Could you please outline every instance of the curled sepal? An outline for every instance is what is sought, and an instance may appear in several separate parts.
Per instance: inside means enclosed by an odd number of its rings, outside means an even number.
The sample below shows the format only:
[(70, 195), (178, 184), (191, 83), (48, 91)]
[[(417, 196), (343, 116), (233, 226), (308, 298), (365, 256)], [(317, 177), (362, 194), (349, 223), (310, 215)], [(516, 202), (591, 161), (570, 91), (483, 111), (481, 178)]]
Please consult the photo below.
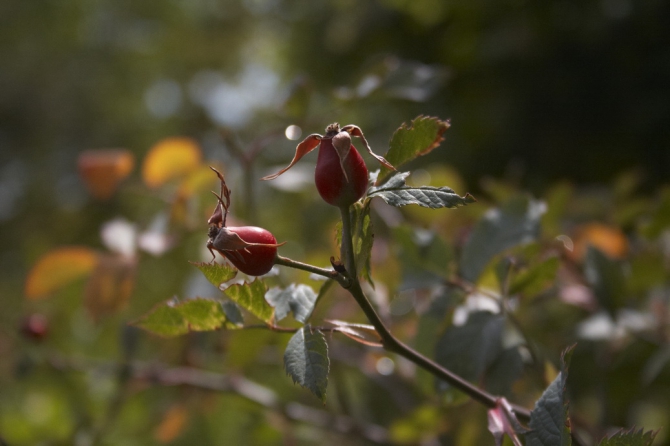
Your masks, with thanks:
[(342, 126), (341, 131), (346, 132), (352, 136), (360, 138), (365, 146), (368, 152), (384, 166), (389, 169), (395, 171), (395, 167), (392, 165), (383, 157), (374, 153), (368, 143), (364, 136), (362, 130), (358, 126), (352, 125), (347, 125), (343, 127)]
[(218, 227), (223, 227), (226, 223), (226, 219), (230, 205), (231, 200), (230, 197), (231, 193), (225, 182), (223, 175), (218, 170), (211, 166), (209, 167), (217, 175), (220, 180), (220, 193), (218, 194), (211, 192), (219, 199), (213, 213), (208, 220), (208, 225), (215, 225)]
[(243, 250), (252, 246), (273, 247), (278, 247), (284, 245), (286, 241), (278, 244), (258, 243), (250, 243), (243, 240), (237, 233), (233, 232), (228, 227), (222, 227), (219, 231), (215, 239), (215, 248), (222, 251), (230, 251)]
[(316, 148), (319, 144), (321, 142), (322, 136), (318, 134), (312, 134), (307, 137), (296, 147), (296, 151), (293, 159), (289, 165), (278, 172), (274, 174), (263, 177), (261, 180), (271, 180), (276, 178), (285, 172), (289, 169), (300, 160), (303, 156), (307, 154)]

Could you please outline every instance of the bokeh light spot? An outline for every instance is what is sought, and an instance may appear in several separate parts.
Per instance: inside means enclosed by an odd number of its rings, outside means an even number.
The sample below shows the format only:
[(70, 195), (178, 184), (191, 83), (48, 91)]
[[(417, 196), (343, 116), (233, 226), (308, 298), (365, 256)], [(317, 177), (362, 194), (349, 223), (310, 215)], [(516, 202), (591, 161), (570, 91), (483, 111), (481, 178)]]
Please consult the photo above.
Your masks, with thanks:
[(292, 140), (298, 140), (302, 134), (302, 130), (299, 126), (295, 125), (289, 125), (286, 129), (285, 131), (285, 135), (287, 139)]

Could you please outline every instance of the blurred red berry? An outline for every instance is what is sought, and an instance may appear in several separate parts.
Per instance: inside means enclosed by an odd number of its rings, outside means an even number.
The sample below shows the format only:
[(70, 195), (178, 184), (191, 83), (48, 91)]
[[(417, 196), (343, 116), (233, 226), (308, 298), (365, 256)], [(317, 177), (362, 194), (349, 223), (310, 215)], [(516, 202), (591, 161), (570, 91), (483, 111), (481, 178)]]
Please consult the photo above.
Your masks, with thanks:
[(37, 341), (43, 340), (47, 335), (49, 330), (47, 317), (39, 313), (34, 313), (27, 316), (23, 321), (20, 329), (22, 334), (28, 338)]

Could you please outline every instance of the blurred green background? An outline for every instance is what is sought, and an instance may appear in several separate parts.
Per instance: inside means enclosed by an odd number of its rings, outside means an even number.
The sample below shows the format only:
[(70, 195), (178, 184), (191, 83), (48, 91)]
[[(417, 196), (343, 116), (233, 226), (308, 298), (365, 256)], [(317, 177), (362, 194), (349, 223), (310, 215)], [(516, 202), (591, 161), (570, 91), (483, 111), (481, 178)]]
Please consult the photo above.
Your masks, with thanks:
[[(238, 198), (237, 215), (274, 228), (278, 240), (319, 238), (322, 249), (332, 242), (334, 214), (304, 213), (315, 197), (307, 192), (285, 198), (267, 185), (244, 185), (245, 174), (258, 178), (290, 160), (296, 143), (283, 135), (287, 126), (299, 126), (302, 135), (321, 133), (330, 122), (360, 125), (376, 152), (383, 154), (395, 128), (421, 114), (452, 120), (442, 147), (410, 167), (427, 167), (446, 163), (457, 172), (457, 193), (490, 193), (500, 180), (541, 197), (560, 178), (580, 186), (608, 187), (622, 172), (634, 172), (636, 188), (649, 193), (667, 181), (670, 161), (670, 27), (670, 3), (660, 0), (534, 1), (432, 0), (174, 0), (137, 2), (100, 0), (34, 1), (7, 0), (0, 3), (0, 293), (3, 303), (0, 355), (17, 360), (1, 365), (4, 376), (11, 376), (23, 359), (15, 332), (25, 314), (38, 310), (71, 328), (55, 333), (52, 346), (62, 351), (105, 356), (123, 355), (119, 327), (160, 301), (197, 288), (184, 261), (200, 259), (210, 201), (193, 203), (194, 215), (181, 221), (179, 245), (165, 256), (143, 258), (131, 310), (122, 317), (93, 325), (80, 310), (82, 287), (71, 289), (56, 302), (24, 302), (24, 280), (32, 264), (49, 249), (71, 244), (100, 247), (100, 224), (121, 215), (146, 228), (174, 201), (174, 190), (146, 194), (136, 168), (122, 191), (109, 200), (92, 199), (77, 171), (78, 156), (88, 149), (125, 148), (135, 155), (137, 167), (151, 146), (167, 136), (188, 136), (200, 143), (206, 160), (224, 165)], [(75, 424), (87, 425), (87, 419), (62, 421), (59, 393), (83, 383), (52, 386), (45, 376), (42, 391), (31, 398), (4, 379), (3, 413), (16, 406), (50, 408), (44, 426), (66, 425), (60, 439), (66, 445)], [(115, 392), (112, 380), (106, 380), (80, 411), (96, 419)], [(134, 430), (133, 419), (160, 419), (140, 400), (132, 400), (120, 417)], [(240, 147), (258, 154), (247, 167), (235, 153)], [(211, 439), (198, 444), (218, 444), (214, 431), (231, 432), (209, 419)], [(286, 246), (299, 259), (309, 256), (309, 245)], [(262, 381), (283, 380), (279, 361)], [(256, 445), (275, 434), (256, 429)], [(302, 220), (282, 218), (282, 211), (304, 216)], [(155, 389), (145, 398), (170, 399)], [(250, 410), (244, 422), (253, 424), (257, 414)], [(163, 342), (168, 357), (180, 357)], [(328, 228), (315, 237), (310, 228)], [(118, 436), (128, 444), (128, 431)], [(357, 384), (344, 380), (341, 389)]]

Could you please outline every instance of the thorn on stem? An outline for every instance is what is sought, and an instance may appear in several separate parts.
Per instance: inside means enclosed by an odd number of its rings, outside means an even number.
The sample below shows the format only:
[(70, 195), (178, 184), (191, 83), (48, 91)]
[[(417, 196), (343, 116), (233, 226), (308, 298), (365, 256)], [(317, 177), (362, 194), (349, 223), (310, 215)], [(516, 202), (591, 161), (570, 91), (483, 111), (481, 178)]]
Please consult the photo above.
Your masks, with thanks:
[(346, 273), (346, 269), (342, 261), (340, 260), (336, 260), (334, 256), (331, 256), (330, 259), (331, 264), (334, 270), (341, 274), (345, 274)]

